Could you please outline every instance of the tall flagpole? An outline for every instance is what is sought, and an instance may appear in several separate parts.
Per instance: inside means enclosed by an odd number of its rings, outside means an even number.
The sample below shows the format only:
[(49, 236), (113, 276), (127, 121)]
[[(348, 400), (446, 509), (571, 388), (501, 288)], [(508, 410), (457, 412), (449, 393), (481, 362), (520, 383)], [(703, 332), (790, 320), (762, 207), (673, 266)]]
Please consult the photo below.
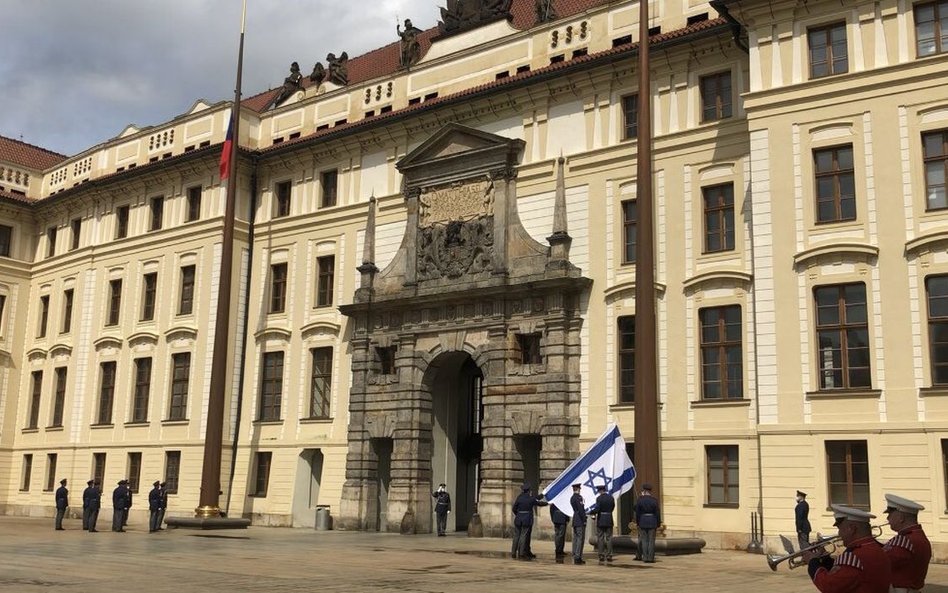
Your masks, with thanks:
[(231, 116), (232, 136), (229, 172), (227, 180), (216, 319), (205, 438), (203, 464), (199, 506), (195, 511), (197, 518), (215, 518), (221, 515), (220, 500), (222, 443), (224, 418), (225, 390), (227, 383), (231, 298), (237, 180), (242, 67), (246, 16), (246, 0), (243, 0), (235, 93)]
[(657, 381), (655, 275), (652, 169), (651, 91), (649, 49), (649, 17), (648, 0), (640, 0), (638, 109), (637, 128), (637, 190), (636, 197), (637, 219), (635, 284), (634, 421), (634, 460), (640, 484), (652, 484), (654, 496), (660, 497), (661, 490), (660, 467), (660, 446), (658, 430), (658, 385)]

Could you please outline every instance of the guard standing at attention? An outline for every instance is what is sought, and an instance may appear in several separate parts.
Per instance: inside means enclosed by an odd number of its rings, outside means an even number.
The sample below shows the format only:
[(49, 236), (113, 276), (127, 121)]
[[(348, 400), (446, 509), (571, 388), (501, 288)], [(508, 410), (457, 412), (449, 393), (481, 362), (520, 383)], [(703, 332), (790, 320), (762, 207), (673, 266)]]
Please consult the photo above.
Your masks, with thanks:
[(635, 521), (638, 527), (638, 553), (639, 559), (647, 563), (655, 563), (655, 543), (656, 531), (661, 521), (661, 517), (658, 502), (652, 494), (652, 485), (644, 484), (641, 494), (634, 506)]
[(923, 506), (911, 500), (892, 494), (885, 494), (887, 507), (885, 511), (888, 515), (889, 525), (898, 534), (885, 544), (883, 548), (891, 563), (892, 575), (892, 593), (916, 593), (923, 588), (932, 554), (931, 544), (918, 522), (918, 511), (925, 510)]
[(127, 487), (127, 480), (123, 479), (118, 482), (118, 486), (113, 491), (113, 513), (112, 532), (125, 532), (124, 527), (128, 510), (130, 506), (130, 493)]
[(55, 495), (56, 512), (55, 521), (55, 530), (64, 530), (62, 522), (68, 507), (68, 489), (66, 488), (67, 482), (66, 478), (60, 481), (60, 487), (56, 490)]
[(513, 505), (512, 510), (514, 517), (514, 523), (512, 557), (524, 560), (531, 560), (536, 557), (531, 551), (531, 540), (534, 512), (534, 508), (538, 506), (545, 506), (549, 503), (542, 500), (542, 495), (535, 497), (531, 494), (531, 487), (530, 483), (523, 483), (521, 494), (517, 497)]
[(157, 532), (159, 525), (158, 520), (162, 502), (162, 495), (160, 485), (160, 481), (155, 481), (153, 484), (153, 488), (149, 493), (149, 509), (150, 513), (149, 520), (149, 533)]
[(799, 490), (796, 491), (795, 521), (799, 547), (802, 549), (808, 546), (811, 529), (811, 525), (808, 518), (809, 510), (809, 506), (806, 500), (806, 493)]
[(442, 482), (436, 491), (431, 495), (436, 499), (435, 509), (437, 521), (437, 536), (445, 536), (446, 529), (447, 517), (451, 510), (451, 500), (450, 495), (446, 490), (446, 485)]
[(614, 525), (613, 512), (615, 508), (615, 501), (613, 497), (607, 493), (605, 485), (597, 486), (598, 495), (592, 513), (596, 517), (597, 537), (597, 551), (600, 563), (607, 562), (612, 562), (613, 558), (612, 533)]
[(569, 521), (569, 517), (558, 508), (555, 504), (550, 504), (550, 512), (551, 518), (554, 528), (554, 536), (555, 558), (559, 560), (565, 556), (564, 548), (565, 544), (567, 525)]
[(97, 520), (101, 504), (101, 491), (99, 487), (99, 481), (90, 481), (89, 484), (93, 484), (91, 488), (87, 488), (83, 495), (85, 504), (88, 511), (87, 527), (89, 532), (97, 532), (96, 527)]
[(873, 537), (870, 522), (875, 516), (865, 511), (835, 504), (831, 505), (834, 514), (836, 526), (846, 550), (834, 560), (828, 555), (809, 559), (808, 570), (816, 588), (823, 593), (888, 593), (891, 580), (891, 571), (890, 562), (880, 543)]
[(87, 480), (87, 487), (83, 492), (83, 498), (82, 529), (87, 531), (89, 520), (89, 502), (93, 489), (94, 480)]
[(161, 497), (161, 506), (158, 514), (157, 525), (157, 530), (163, 530), (162, 525), (165, 514), (167, 508), (168, 498), (168, 493), (165, 481), (160, 483)]
[(570, 499), (570, 503), (573, 511), (573, 520), (572, 518), (573, 532), (572, 553), (574, 564), (585, 564), (582, 554), (583, 550), (585, 537), (587, 518), (585, 507), (585, 501), (580, 491), (582, 487), (580, 483), (572, 484), (573, 494)]

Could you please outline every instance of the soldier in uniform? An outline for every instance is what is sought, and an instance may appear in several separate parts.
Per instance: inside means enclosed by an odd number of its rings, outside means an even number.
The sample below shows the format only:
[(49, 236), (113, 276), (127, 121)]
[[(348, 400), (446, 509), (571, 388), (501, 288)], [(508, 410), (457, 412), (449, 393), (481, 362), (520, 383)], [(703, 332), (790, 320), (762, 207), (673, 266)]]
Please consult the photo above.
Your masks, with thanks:
[(83, 493), (83, 528), (91, 532), (97, 532), (96, 528), (97, 519), (101, 503), (101, 492), (98, 486), (98, 481), (90, 480), (87, 482), (88, 486)]
[(161, 501), (162, 497), (160, 485), (160, 481), (155, 481), (153, 484), (153, 488), (149, 493), (149, 509), (150, 513), (149, 520), (149, 533), (157, 532), (160, 524), (158, 522), (159, 515), (161, 508)]
[(161, 506), (159, 510), (157, 522), (157, 530), (163, 530), (162, 525), (166, 510), (167, 509), (168, 495), (166, 484), (165, 482), (160, 482), (161, 498)]
[(592, 511), (592, 514), (596, 517), (597, 537), (597, 551), (600, 563), (613, 561), (612, 533), (614, 525), (613, 514), (615, 507), (615, 501), (613, 497), (607, 493), (605, 485), (597, 486), (598, 495)]
[(554, 528), (554, 537), (555, 557), (558, 561), (565, 557), (564, 549), (566, 536), (567, 525), (569, 521), (569, 517), (558, 508), (555, 504), (550, 504), (550, 512), (551, 518)]
[(56, 512), (55, 521), (55, 530), (64, 530), (62, 522), (68, 507), (68, 489), (66, 488), (67, 482), (66, 478), (60, 481), (60, 487), (56, 490), (55, 495)]
[(88, 529), (88, 514), (89, 516), (88, 506), (89, 494), (92, 489), (94, 481), (90, 479), (87, 483), (87, 488), (83, 492), (82, 520), (82, 528), (84, 531)]
[(873, 537), (870, 522), (875, 516), (865, 511), (835, 504), (831, 505), (834, 514), (836, 526), (846, 550), (834, 560), (828, 555), (811, 558), (809, 562), (809, 573), (817, 589), (823, 593), (888, 593), (891, 580), (891, 571), (890, 562), (880, 543)]
[(113, 511), (112, 532), (126, 532), (123, 528), (130, 505), (130, 494), (127, 486), (127, 480), (123, 479), (118, 482), (118, 486), (113, 491)]
[(799, 547), (802, 549), (809, 545), (809, 538), (811, 530), (811, 525), (808, 518), (809, 510), (809, 506), (806, 500), (806, 493), (799, 490), (796, 491), (795, 521)]
[(445, 536), (447, 517), (451, 510), (451, 502), (450, 495), (446, 490), (446, 484), (440, 483), (437, 491), (431, 495), (436, 499), (435, 509), (437, 520), (437, 536)]
[(538, 506), (545, 506), (549, 503), (542, 500), (542, 495), (535, 497), (531, 494), (531, 487), (530, 483), (523, 483), (521, 494), (517, 497), (513, 505), (512, 510), (514, 517), (514, 524), (512, 557), (524, 560), (531, 560), (536, 557), (531, 550), (531, 540), (534, 512), (534, 508)]
[(644, 484), (641, 494), (634, 506), (635, 521), (638, 527), (638, 551), (639, 559), (647, 563), (655, 563), (655, 541), (656, 531), (661, 521), (661, 517), (658, 502), (652, 494), (652, 485)]
[(885, 512), (888, 514), (889, 526), (898, 534), (888, 541), (883, 548), (891, 563), (892, 575), (892, 593), (917, 593), (924, 585), (932, 553), (931, 544), (918, 522), (918, 511), (925, 510), (923, 506), (911, 500), (892, 494), (885, 494), (887, 505)]
[(582, 555), (584, 544), (587, 519), (585, 507), (585, 501), (580, 491), (582, 487), (580, 483), (572, 484), (573, 494), (570, 499), (570, 504), (573, 511), (573, 520), (572, 518), (573, 532), (572, 553), (574, 564), (585, 564)]

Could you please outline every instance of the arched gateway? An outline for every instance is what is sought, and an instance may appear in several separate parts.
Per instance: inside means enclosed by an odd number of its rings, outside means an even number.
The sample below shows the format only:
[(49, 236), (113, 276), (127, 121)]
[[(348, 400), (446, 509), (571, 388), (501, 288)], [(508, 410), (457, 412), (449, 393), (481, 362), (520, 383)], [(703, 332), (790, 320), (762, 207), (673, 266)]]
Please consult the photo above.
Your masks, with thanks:
[(554, 212), (547, 246), (532, 239), (519, 222), (516, 197), (517, 166), (525, 143), (450, 123), (397, 164), (403, 175), (408, 218), (404, 239), (392, 263), (380, 273), (374, 264), (375, 204), (371, 203), (360, 283), (353, 304), (341, 308), (354, 322), (347, 465), (338, 526), (343, 529), (430, 532), (433, 526), (432, 491), (440, 481), (447, 483), (456, 508), (448, 529), (465, 529), (476, 507), (487, 535), (503, 535), (510, 526), (509, 506), (523, 481), (550, 481), (578, 454), (580, 391), (580, 296), (591, 284), (570, 261), (562, 158), (559, 164)]

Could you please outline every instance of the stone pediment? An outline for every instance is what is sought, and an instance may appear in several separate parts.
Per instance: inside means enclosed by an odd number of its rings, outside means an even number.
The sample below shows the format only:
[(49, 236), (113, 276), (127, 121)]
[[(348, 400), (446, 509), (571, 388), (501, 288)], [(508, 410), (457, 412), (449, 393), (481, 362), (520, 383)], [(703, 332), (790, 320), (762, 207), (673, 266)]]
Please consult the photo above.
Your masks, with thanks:
[(450, 123), (442, 128), (431, 137), (400, 160), (396, 166), (407, 179), (407, 187), (420, 187), (436, 182), (449, 182), (491, 172), (496, 176), (507, 173), (518, 161), (526, 142), (482, 131), (455, 123)]

